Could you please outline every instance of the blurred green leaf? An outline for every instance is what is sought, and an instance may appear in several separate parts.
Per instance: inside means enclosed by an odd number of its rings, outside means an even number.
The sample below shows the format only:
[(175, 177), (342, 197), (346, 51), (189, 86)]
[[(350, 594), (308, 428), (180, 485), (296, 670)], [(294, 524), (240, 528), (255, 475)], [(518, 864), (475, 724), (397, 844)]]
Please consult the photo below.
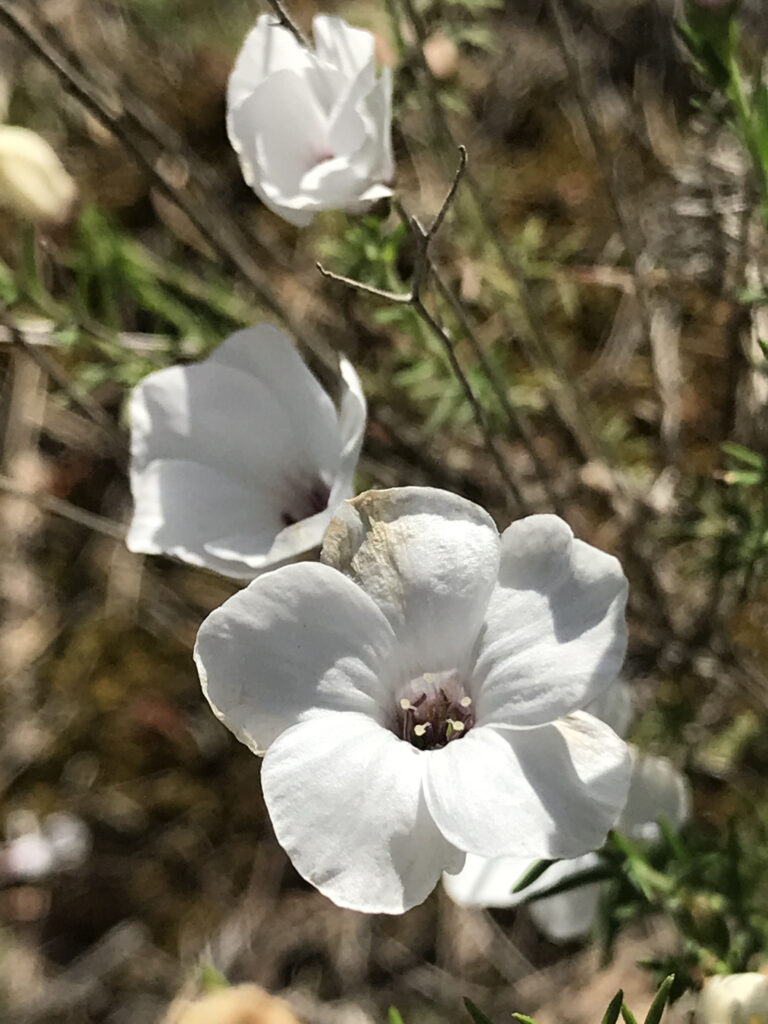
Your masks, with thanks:
[(623, 991), (619, 990), (611, 1001), (603, 1017), (601, 1024), (616, 1024), (620, 1013), (623, 1001)]
[(528, 868), (516, 883), (512, 889), (512, 893), (518, 893), (532, 884), (540, 878), (544, 873), (555, 861), (553, 860), (539, 860)]
[(398, 1010), (394, 1007), (390, 1007), (388, 1013), (388, 1024), (404, 1024), (403, 1018)]
[(482, 1012), (470, 999), (466, 998), (464, 1000), (465, 1006), (474, 1023), (475, 1024), (493, 1024), (489, 1017)]
[(670, 974), (664, 980), (659, 988), (651, 1006), (646, 1016), (644, 1024), (659, 1024), (668, 1000), (671, 988), (675, 980), (675, 974)]

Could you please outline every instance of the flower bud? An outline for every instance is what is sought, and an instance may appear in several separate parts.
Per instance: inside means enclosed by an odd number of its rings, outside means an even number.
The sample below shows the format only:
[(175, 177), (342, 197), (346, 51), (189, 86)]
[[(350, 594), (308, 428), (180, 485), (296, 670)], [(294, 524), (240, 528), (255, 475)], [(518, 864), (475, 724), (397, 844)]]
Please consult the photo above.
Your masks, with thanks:
[(199, 999), (172, 1007), (162, 1024), (300, 1024), (285, 1001), (271, 996), (264, 990), (254, 984), (244, 984), (210, 993)]
[(26, 128), (5, 125), (0, 127), (0, 205), (31, 221), (56, 224), (64, 222), (68, 217), (77, 195), (75, 183), (48, 142), (36, 133)]
[(710, 978), (705, 984), (699, 998), (695, 1014), (695, 1024), (768, 1024), (768, 977), (760, 973), (750, 972)]

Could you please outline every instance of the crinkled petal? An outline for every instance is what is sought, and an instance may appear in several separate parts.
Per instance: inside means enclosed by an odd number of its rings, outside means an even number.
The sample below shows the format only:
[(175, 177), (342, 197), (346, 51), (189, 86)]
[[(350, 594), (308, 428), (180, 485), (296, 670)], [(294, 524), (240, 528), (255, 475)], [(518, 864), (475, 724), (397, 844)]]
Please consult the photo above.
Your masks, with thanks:
[[(135, 506), (127, 541), (129, 550), (151, 554), (166, 554), (234, 578), (251, 579), (254, 574), (254, 564), (264, 564), (281, 525), (273, 492), (250, 488), (222, 471), (194, 462), (172, 459), (156, 459), (140, 470), (131, 470), (131, 485)], [(238, 545), (227, 550), (216, 546), (216, 539), (238, 534)]]
[(339, 16), (318, 15), (313, 18), (313, 32), (317, 56), (322, 61), (340, 70), (348, 80), (354, 78), (361, 72), (369, 68), (373, 74), (375, 70), (374, 37), (369, 31), (352, 27)]
[(227, 101), (229, 108), (236, 107), (246, 99), (268, 74), (282, 70), (290, 70), (296, 74), (317, 66), (317, 58), (297, 41), (291, 32), (279, 26), (273, 14), (263, 14), (257, 20), (256, 24), (246, 38), (229, 79)]
[(675, 828), (682, 826), (690, 816), (690, 792), (687, 782), (668, 759), (642, 754), (630, 747), (633, 760), (631, 781), (626, 805), (616, 827), (636, 838), (654, 841), (660, 838), (659, 818), (663, 817)]
[(480, 726), (439, 750), (429, 752), (425, 777), (425, 793), (429, 809), (445, 837), (459, 848), (484, 857), (508, 856), (552, 859), (579, 856), (601, 845), (624, 805), (629, 784), (630, 760), (626, 745), (607, 726), (581, 711), (552, 724), (525, 730), (501, 730)]
[(259, 752), (267, 748), (280, 733), (320, 710), (364, 712), (377, 720), (386, 720), (392, 700), (382, 677), (393, 652), (394, 638), (388, 623), (372, 601), (341, 574), (323, 565), (303, 563), (285, 566), (260, 577), (209, 615), (199, 630), (195, 651), (195, 659), (205, 694), (215, 713), (250, 749)]
[(321, 559), (350, 576), (378, 605), (390, 621), (399, 642), (402, 669), (416, 674), (466, 668), (497, 573), (499, 541), (495, 526), (485, 511), (459, 496), (431, 488), (410, 487), (367, 492), (337, 510), (326, 534)]
[(427, 898), (444, 869), (459, 870), (464, 857), (442, 837), (431, 818), (423, 799), (421, 772), (423, 761), (421, 753), (363, 714), (326, 712), (298, 725), (279, 736), (267, 752), (261, 776), (265, 800), (278, 841), (283, 846), (300, 875), (340, 906), (369, 913), (402, 913)]
[(592, 701), (614, 681), (622, 665), (626, 646), (625, 608), (628, 585), (617, 559), (575, 539), (566, 523), (553, 515), (536, 515), (514, 522), (503, 534), (499, 580), (489, 603), (473, 675), (478, 721), (507, 726), (534, 726), (553, 720)]

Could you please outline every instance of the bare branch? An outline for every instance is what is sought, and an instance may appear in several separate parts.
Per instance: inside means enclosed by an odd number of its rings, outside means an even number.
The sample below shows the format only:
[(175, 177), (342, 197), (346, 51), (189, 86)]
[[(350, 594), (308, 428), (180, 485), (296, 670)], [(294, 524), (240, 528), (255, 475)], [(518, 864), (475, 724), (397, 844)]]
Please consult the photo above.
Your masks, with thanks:
[(358, 292), (393, 303), (410, 306), (441, 344), (471, 408), (489, 454), (493, 460), (505, 486), (519, 508), (524, 511), (528, 510), (527, 503), (509, 472), (495, 442), (482, 406), (456, 355), (454, 343), (449, 333), (428, 311), (421, 298), (422, 289), (432, 267), (429, 250), (431, 241), (442, 223), (454, 199), (467, 163), (467, 154), (465, 146), (459, 146), (459, 164), (450, 188), (430, 228), (425, 230), (416, 217), (409, 217), (400, 204), (396, 204), (403, 218), (417, 237), (418, 248), (410, 292), (405, 294), (391, 292), (330, 272), (317, 262), (317, 268), (324, 277), (342, 284)]
[(337, 274), (326, 269), (320, 262), (316, 262), (316, 266), (319, 272), (326, 278), (342, 284), (358, 292), (374, 296), (390, 302), (406, 305), (410, 305), (413, 300), (413, 293), (398, 293), (387, 291), (342, 275)]
[(292, 19), (285, 8), (281, 0), (267, 0), (267, 2), (272, 9), (280, 26), (290, 31), (300, 45), (305, 48), (311, 49), (309, 42), (296, 24)]

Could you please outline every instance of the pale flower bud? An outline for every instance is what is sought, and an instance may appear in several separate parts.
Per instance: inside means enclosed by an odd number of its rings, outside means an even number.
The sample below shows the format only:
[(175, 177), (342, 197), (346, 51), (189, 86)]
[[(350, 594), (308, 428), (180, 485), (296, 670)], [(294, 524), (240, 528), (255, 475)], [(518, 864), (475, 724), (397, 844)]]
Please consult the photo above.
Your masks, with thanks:
[(695, 1024), (768, 1024), (768, 977), (760, 973), (750, 972), (710, 978), (705, 984), (699, 998), (695, 1014)]
[(68, 217), (78, 193), (75, 183), (48, 142), (36, 133), (26, 128), (3, 125), (0, 129), (0, 205), (33, 222), (63, 223)]
[(300, 1024), (286, 1002), (270, 995), (264, 990), (254, 984), (244, 984), (210, 993), (197, 1000), (174, 1004), (161, 1024)]

